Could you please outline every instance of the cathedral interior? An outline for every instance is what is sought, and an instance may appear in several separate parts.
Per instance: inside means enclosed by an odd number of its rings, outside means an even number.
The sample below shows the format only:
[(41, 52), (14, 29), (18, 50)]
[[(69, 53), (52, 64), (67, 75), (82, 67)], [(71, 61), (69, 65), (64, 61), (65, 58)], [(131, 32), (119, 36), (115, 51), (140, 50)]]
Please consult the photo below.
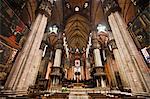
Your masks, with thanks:
[(12, 99), (55, 99), (139, 99), (146, 99), (150, 98), (150, 4), (149, 0), (0, 0), (0, 98), (5, 99), (9, 98)]

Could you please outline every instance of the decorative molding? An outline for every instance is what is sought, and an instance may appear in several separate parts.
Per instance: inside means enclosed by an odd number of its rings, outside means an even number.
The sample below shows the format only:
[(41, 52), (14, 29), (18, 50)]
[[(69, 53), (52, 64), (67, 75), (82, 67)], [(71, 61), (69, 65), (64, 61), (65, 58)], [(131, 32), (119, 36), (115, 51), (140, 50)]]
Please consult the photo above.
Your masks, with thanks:
[(63, 40), (62, 39), (58, 39), (57, 44), (55, 48), (58, 49), (63, 49)]
[(98, 41), (97, 35), (95, 31), (93, 31), (92, 36), (92, 47), (93, 49), (97, 49), (101, 48), (101, 46)]
[(104, 14), (105, 12), (106, 16), (108, 16), (112, 13), (117, 11), (121, 11), (121, 7), (120, 9), (118, 2), (115, 0), (103, 0), (102, 5), (102, 6), (104, 10)]
[(115, 39), (111, 39), (113, 40), (110, 40), (108, 44), (110, 45), (112, 49), (117, 49), (117, 45), (116, 44)]
[(51, 16), (52, 6), (51, 8), (51, 3), (47, 1), (42, 1), (42, 2), (39, 7), (39, 13), (44, 14), (48, 17)]

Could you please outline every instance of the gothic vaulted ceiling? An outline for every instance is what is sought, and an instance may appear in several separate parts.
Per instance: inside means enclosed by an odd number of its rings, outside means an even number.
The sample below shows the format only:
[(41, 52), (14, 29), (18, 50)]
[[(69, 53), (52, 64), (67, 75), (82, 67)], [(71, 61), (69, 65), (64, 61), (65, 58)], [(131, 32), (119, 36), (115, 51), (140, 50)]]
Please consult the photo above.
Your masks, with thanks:
[[(67, 41), (69, 48), (82, 48), (87, 46), (88, 38), (89, 35), (92, 29), (93, 28), (94, 28), (100, 23), (104, 23), (104, 20), (103, 11), (101, 7), (101, 3), (100, 0), (65, 0), (64, 4), (64, 15), (65, 31), (65, 36), (67, 37)], [(79, 11), (75, 11), (76, 6), (77, 7), (79, 8)]]
[[(48, 1), (53, 1), (53, 6), (52, 15), (48, 23), (47, 28), (48, 30), (48, 27), (53, 25), (54, 24), (55, 24), (65, 32), (65, 36), (67, 37), (67, 42), (69, 47), (86, 47), (87, 42), (88, 40), (88, 36), (92, 29), (96, 27), (98, 23), (99, 24), (107, 25), (105, 26), (108, 27), (107, 23), (106, 19), (107, 20), (106, 16), (103, 14), (103, 10), (101, 4), (101, 0), (50, 0)], [(121, 12), (127, 23), (131, 20), (135, 13), (134, 4), (133, 6), (132, 0), (117, 0), (122, 10), (121, 11)], [(26, 0), (28, 1), (23, 0), (24, 1), (26, 5), (25, 7), (27, 7), (30, 18), (30, 21), (33, 21), (35, 18), (35, 9), (38, 8), (39, 3), (40, 5), (41, 0)], [(79, 11), (75, 11), (75, 7), (79, 7)], [(27, 22), (31, 23), (32, 22), (26, 21), (23, 22)], [(18, 2), (16, 0), (14, 1)], [(21, 0), (17, 0), (20, 1), (22, 1)], [(15, 4), (14, 7), (15, 9)]]
[(67, 38), (68, 46), (72, 48), (74, 47), (81, 48), (86, 47), (87, 41), (88, 41), (88, 37), (90, 30), (90, 25), (89, 27), (90, 22), (84, 17), (78, 14), (74, 14), (76, 15), (71, 16), (67, 21), (65, 28), (65, 34)]

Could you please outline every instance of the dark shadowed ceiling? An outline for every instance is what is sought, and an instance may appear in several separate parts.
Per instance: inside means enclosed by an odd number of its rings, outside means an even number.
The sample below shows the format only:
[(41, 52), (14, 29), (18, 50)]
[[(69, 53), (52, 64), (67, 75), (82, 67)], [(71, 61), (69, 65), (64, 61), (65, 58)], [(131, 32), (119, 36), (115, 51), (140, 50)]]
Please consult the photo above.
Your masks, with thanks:
[[(86, 47), (88, 39), (88, 36), (92, 29), (97, 28), (95, 27), (99, 24), (105, 25), (109, 30), (109, 26), (107, 24), (107, 19), (105, 15), (103, 14), (103, 10), (101, 4), (101, 0), (48, 0), (50, 1), (54, 1), (53, 4), (52, 15), (49, 19), (48, 23), (47, 28), (55, 24), (63, 31), (65, 32), (65, 35), (67, 39), (68, 46), (71, 47)], [(20, 4), (18, 4), (20, 8), (17, 8), (16, 13), (19, 9), (19, 12), (25, 12), (21, 14), (20, 13), (20, 17), (26, 25), (30, 26), (33, 21), (34, 23), (35, 17), (35, 12), (39, 5), (41, 1), (42, 0), (6, 0), (11, 6), (11, 7), (15, 9), (16, 5), (20, 2)], [(137, 12), (137, 8), (136, 10), (135, 7), (132, 2), (134, 0), (117, 0), (121, 9), (121, 13), (127, 23), (131, 21), (134, 17)], [(79, 11), (75, 11), (75, 7), (79, 7)], [(142, 2), (146, 0), (138, 0)]]
[[(88, 37), (90, 33), (93, 28), (96, 28), (97, 25), (101, 23), (102, 24), (106, 25), (105, 19), (104, 18), (103, 11), (101, 5), (101, 1), (99, 0), (63, 0), (62, 5), (63, 3), (63, 10), (62, 15), (63, 13), (63, 19), (62, 23), (64, 28), (65, 35), (67, 39), (68, 46), (72, 48), (82, 48), (87, 46), (88, 38)], [(78, 7), (79, 9), (79, 11), (76, 11), (75, 8)], [(59, 6), (61, 5), (57, 5), (55, 6)], [(55, 1), (58, 2), (60, 1)]]

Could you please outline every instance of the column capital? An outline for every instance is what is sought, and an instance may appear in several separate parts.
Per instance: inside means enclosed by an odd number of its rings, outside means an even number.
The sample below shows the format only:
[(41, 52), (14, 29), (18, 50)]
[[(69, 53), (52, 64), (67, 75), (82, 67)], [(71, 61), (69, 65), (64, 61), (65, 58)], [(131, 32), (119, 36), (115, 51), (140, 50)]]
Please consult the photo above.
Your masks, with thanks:
[(46, 44), (44, 41), (42, 41), (40, 47), (41, 51), (42, 49), (43, 51)]
[(95, 49), (99, 48), (97, 49), (101, 48), (101, 46), (98, 41), (97, 36), (96, 32), (97, 33), (98, 32), (94, 31), (92, 33), (92, 45), (93, 49)]
[(113, 48), (111, 49), (117, 49), (117, 45), (116, 44), (115, 39), (111, 39), (113, 40), (110, 40), (108, 44)]
[(104, 13), (108, 16), (112, 13), (118, 11), (122, 10), (121, 9), (119, 6), (118, 2), (115, 0), (105, 0), (102, 2), (102, 6), (104, 10)]
[(50, 2), (49, 1), (45, 1), (43, 0), (40, 5), (38, 10), (39, 12), (40, 13), (46, 15), (47, 17), (51, 16), (52, 7)]
[(58, 39), (56, 47), (56, 49), (63, 49), (63, 40), (62, 39)]

